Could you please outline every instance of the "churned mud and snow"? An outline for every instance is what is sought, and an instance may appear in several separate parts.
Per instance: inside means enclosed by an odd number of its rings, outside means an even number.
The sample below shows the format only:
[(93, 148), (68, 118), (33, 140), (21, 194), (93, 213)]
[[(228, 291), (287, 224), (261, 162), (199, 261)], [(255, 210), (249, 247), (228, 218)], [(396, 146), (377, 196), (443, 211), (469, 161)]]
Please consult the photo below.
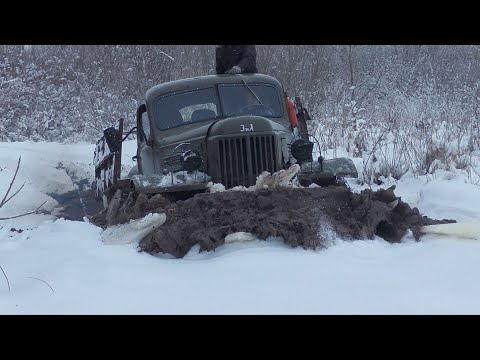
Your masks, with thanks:
[[(218, 192), (173, 204), (158, 198), (153, 206), (165, 209), (162, 213), (136, 214), (126, 211), (120, 223), (96, 225), (89, 206), (78, 196), (79, 205), (73, 214), (62, 200), (61, 195), (85, 192), (93, 177), (93, 144), (19, 143), (0, 143), (0, 198), (4, 195), (10, 184), (19, 156), (23, 159), (13, 190), (26, 183), (21, 192), (0, 210), (0, 219), (30, 211), (45, 201), (42, 213), (0, 221), (0, 313), (5, 314), (480, 314), (480, 288), (475, 280), (480, 271), (480, 242), (475, 239), (475, 224), (480, 218), (480, 188), (461, 173), (449, 172), (435, 178), (413, 177), (369, 188), (354, 182), (349, 183), (352, 193), (346, 188), (311, 188), (298, 191), (294, 186), (273, 190), (264, 187), (262, 196), (254, 196), (252, 191), (221, 191), (221, 185), (211, 184)], [(161, 231), (174, 238), (201, 239), (180, 250), (184, 258), (178, 259), (171, 253), (159, 251), (161, 242), (148, 241), (153, 250), (149, 253), (141, 246)], [(439, 220), (445, 219), (456, 220), (457, 224), (433, 225), (456, 231), (421, 235), (421, 227), (430, 223), (428, 219)], [(135, 142), (126, 141), (123, 154), (124, 174), (134, 165)], [(289, 204), (280, 201), (282, 192), (286, 194)], [(474, 236), (459, 236), (470, 230)], [(253, 214), (245, 214), (241, 209), (249, 209)], [(393, 194), (387, 189), (396, 185)], [(142, 206), (149, 206), (147, 198)]]

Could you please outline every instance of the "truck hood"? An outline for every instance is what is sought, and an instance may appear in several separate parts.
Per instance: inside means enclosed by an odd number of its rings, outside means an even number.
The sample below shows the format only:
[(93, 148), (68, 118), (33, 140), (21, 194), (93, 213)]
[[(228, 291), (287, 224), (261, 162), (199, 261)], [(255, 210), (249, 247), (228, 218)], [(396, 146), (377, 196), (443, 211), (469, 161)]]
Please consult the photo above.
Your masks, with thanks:
[(252, 135), (256, 133), (275, 132), (287, 132), (288, 130), (283, 126), (264, 117), (256, 116), (240, 116), (220, 120), (212, 124), (209, 133), (209, 137), (229, 135)]
[(190, 124), (181, 127), (182, 132), (164, 136), (160, 141), (160, 145), (166, 145), (174, 143), (186, 142), (190, 142), (195, 139), (205, 138), (207, 135), (211, 137), (216, 136), (235, 135), (239, 136), (258, 133), (273, 132), (288, 132), (288, 129), (281, 125), (264, 117), (256, 116), (240, 116), (217, 120), (208, 121), (200, 123)]
[[(194, 139), (205, 138), (211, 125), (216, 121), (214, 120), (193, 124), (189, 124), (182, 127), (181, 128), (176, 128), (177, 132), (176, 133), (164, 136), (160, 141), (160, 145), (168, 145), (174, 143), (186, 142), (190, 142)], [(178, 133), (178, 129), (183, 130)]]

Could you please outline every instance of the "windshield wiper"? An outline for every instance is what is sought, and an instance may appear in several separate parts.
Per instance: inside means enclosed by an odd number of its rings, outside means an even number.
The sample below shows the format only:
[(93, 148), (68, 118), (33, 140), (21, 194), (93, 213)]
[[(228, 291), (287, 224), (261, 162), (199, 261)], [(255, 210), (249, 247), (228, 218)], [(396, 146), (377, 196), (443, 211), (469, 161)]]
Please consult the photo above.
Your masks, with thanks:
[(246, 80), (242, 80), (242, 82), (247, 88), (255, 97), (258, 102), (263, 106), (264, 106), (264, 105), (259, 98), (255, 93), (248, 85), (245, 81)]

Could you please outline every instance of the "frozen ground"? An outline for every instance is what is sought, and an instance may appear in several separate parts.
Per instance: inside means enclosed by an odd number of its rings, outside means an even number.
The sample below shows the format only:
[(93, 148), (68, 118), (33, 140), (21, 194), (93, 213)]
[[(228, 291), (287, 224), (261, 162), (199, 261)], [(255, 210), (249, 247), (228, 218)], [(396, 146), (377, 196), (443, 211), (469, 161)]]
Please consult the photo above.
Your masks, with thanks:
[[(105, 231), (87, 222), (58, 219), (50, 215), (31, 215), (15, 219), (0, 221), (0, 264), (6, 276), (0, 272), (0, 314), (480, 314), (480, 287), (477, 280), (480, 273), (480, 241), (451, 236), (427, 235), (416, 243), (407, 235), (402, 243), (392, 245), (379, 238), (352, 242), (336, 239), (328, 249), (314, 251), (287, 247), (278, 238), (260, 242), (244, 234), (231, 235), (226, 244), (209, 253), (199, 253), (196, 247), (184, 258), (179, 260), (166, 255), (153, 256), (137, 252), (138, 226), (135, 232), (112, 228)], [(20, 154), (23, 161), (13, 189), (26, 182), (22, 192), (0, 210), (0, 219), (31, 210), (46, 200), (45, 210), (53, 210), (58, 204), (50, 194), (60, 194), (78, 189), (77, 180), (93, 177), (93, 144), (19, 143), (0, 143), (0, 198), (6, 193)], [(396, 194), (431, 218), (453, 218), (463, 223), (480, 219), (480, 187), (471, 184), (463, 174), (444, 172), (433, 178), (406, 178), (396, 182)], [(125, 142), (123, 161), (126, 173), (134, 163), (130, 160), (135, 153), (135, 142)], [(115, 231), (123, 235), (117, 242), (111, 239)], [(358, 185), (353, 185), (356, 191), (362, 188)]]

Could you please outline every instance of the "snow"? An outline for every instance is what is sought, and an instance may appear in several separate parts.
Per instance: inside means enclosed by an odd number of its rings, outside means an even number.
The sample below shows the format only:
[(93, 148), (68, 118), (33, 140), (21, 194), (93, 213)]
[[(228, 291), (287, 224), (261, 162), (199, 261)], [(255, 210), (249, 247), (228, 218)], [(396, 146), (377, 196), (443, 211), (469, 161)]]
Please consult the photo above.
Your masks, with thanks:
[(209, 188), (209, 192), (213, 193), (217, 192), (221, 192), (226, 190), (225, 186), (222, 184), (210, 182), (207, 185), (208, 190)]
[[(456, 177), (450, 180), (439, 179), (428, 183), (422, 188), (419, 195), (420, 199), (418, 208), (422, 212), (428, 212), (429, 216), (439, 218), (451, 217), (459, 221), (467, 221), (474, 218), (480, 218), (479, 209), (480, 211), (480, 196), (479, 187), (468, 183), (464, 177)], [(460, 208), (458, 206), (458, 201), (466, 196), (464, 194), (469, 194), (469, 201)]]
[(165, 175), (150, 175), (146, 177), (142, 175), (136, 175), (132, 176), (132, 180), (138, 182), (141, 186), (146, 187), (165, 187), (177, 185), (186, 185), (195, 184), (206, 183), (210, 182), (210, 177), (206, 174), (200, 171), (196, 170), (190, 173), (186, 171), (170, 172)]
[[(87, 221), (70, 221), (43, 214), (38, 214), (0, 222), (0, 265), (8, 278), (11, 289), (0, 270), (0, 314), (480, 314), (480, 288), (477, 279), (480, 274), (480, 241), (445, 235), (427, 234), (417, 243), (408, 234), (400, 244), (390, 244), (379, 238), (350, 242), (331, 235), (331, 244), (328, 248), (314, 251), (288, 247), (277, 237), (260, 242), (253, 234), (240, 233), (229, 235), (224, 245), (211, 252), (198, 253), (198, 247), (194, 247), (182, 260), (166, 255), (153, 256), (137, 251), (137, 242), (145, 232), (165, 221), (165, 214), (152, 214), (129, 224), (112, 227), (104, 231)], [(0, 210), (0, 218), (32, 210), (47, 199), (46, 209), (53, 209), (57, 202), (47, 194), (66, 192), (76, 188), (74, 177), (93, 177), (93, 152), (96, 145), (86, 143), (72, 144), (15, 142), (0, 144), (0, 199), (4, 195), (14, 173), (18, 157), (23, 156), (13, 191), (25, 182), (24, 189)], [(382, 186), (372, 185), (372, 189), (396, 185), (396, 194), (426, 215), (435, 218), (452, 218), (466, 224), (480, 220), (480, 186), (474, 185), (463, 173), (442, 171), (436, 176), (420, 177), (406, 176), (397, 182), (391, 178)], [(135, 141), (128, 141), (124, 143), (122, 173), (126, 174), (135, 163), (130, 158), (135, 155)], [(349, 184), (355, 192), (367, 187), (353, 181)], [(362, 159), (352, 159), (361, 170)], [(211, 184), (218, 189), (220, 184)]]
[[(297, 187), (292, 179), (300, 169), (300, 166), (297, 164), (293, 164), (289, 169), (285, 170), (280, 170), (274, 174), (267, 171), (262, 172), (257, 178), (255, 185), (247, 187), (243, 186), (236, 186), (227, 190), (230, 191), (255, 191), (259, 189), (263, 189), (279, 187)], [(210, 181), (207, 185), (208, 191), (212, 193), (226, 191), (225, 186), (222, 184), (214, 183)]]
[(227, 244), (235, 242), (242, 242), (246, 241), (259, 240), (254, 234), (243, 232), (239, 232), (225, 236), (225, 243)]
[(116, 244), (137, 244), (144, 237), (150, 233), (156, 228), (163, 224), (166, 220), (166, 215), (157, 213), (153, 214), (151, 213), (141, 219), (131, 220), (127, 223), (109, 227), (101, 233), (101, 241), (105, 244), (113, 245)]

